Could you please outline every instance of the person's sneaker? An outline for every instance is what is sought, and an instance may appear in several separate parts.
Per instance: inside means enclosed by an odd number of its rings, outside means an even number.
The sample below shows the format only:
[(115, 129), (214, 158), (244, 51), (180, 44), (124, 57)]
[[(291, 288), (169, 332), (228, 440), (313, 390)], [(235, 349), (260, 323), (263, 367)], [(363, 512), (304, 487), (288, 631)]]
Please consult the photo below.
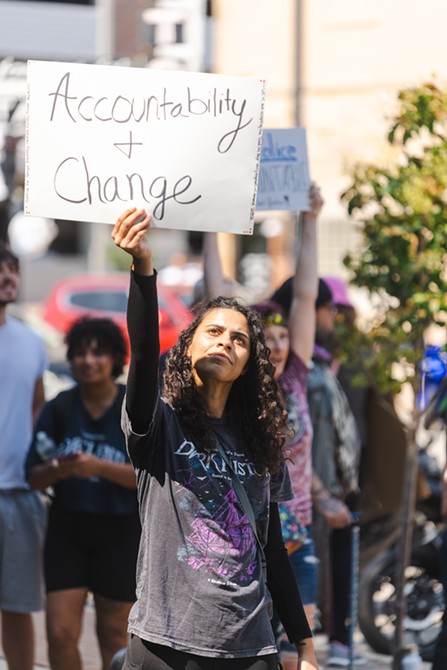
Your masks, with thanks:
[[(326, 667), (349, 667), (350, 663), (350, 651), (348, 646), (338, 642), (330, 642), (328, 659), (326, 663)], [(363, 665), (366, 661), (366, 659), (358, 654), (354, 654), (354, 666)]]

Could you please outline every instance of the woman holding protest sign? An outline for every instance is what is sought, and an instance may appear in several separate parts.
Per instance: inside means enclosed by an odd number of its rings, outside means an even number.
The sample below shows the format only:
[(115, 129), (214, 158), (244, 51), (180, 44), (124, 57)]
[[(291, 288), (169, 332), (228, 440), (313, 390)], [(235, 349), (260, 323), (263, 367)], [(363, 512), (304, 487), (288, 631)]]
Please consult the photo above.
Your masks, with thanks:
[[(112, 234), (115, 244), (133, 257), (128, 313), (131, 356), (123, 420), (130, 456), (137, 473), (142, 531), (137, 577), (137, 600), (128, 619), (131, 638), (123, 668), (149, 670), (277, 670), (278, 659), (269, 614), (272, 598), (299, 653), (301, 670), (317, 669), (312, 639), (282, 538), (277, 503), (290, 497), (290, 485), (281, 452), (285, 428), (285, 416), (273, 377), (258, 315), (231, 298), (219, 298), (199, 304), (194, 322), (182, 333), (168, 356), (164, 378), (164, 399), (158, 393), (158, 320), (156, 278), (147, 234), (151, 217), (142, 210), (129, 209), (118, 219)], [(265, 559), (269, 589), (267, 589), (263, 567)]]

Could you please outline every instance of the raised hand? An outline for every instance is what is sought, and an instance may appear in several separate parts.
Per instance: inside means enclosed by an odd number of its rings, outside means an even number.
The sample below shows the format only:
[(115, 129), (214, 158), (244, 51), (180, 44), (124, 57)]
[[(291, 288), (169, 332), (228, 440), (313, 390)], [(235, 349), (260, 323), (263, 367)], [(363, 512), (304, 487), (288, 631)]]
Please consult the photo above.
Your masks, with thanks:
[(309, 190), (310, 206), (311, 208), (309, 212), (304, 212), (304, 219), (309, 218), (317, 218), (324, 203), (321, 193), (320, 187), (313, 181)]
[(134, 261), (134, 270), (140, 274), (153, 274), (152, 257), (152, 250), (148, 241), (147, 234), (150, 228), (150, 223), (152, 216), (143, 209), (132, 208), (125, 211), (117, 220), (112, 231), (112, 238), (116, 246), (122, 249), (131, 255)]

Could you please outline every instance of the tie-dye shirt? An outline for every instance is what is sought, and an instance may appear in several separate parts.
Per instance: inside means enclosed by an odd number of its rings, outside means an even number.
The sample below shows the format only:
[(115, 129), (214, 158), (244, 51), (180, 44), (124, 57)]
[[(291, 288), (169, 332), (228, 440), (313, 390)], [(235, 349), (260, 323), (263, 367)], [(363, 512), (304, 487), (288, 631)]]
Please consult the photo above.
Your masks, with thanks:
[[(283, 391), (288, 417), (288, 422), (291, 435), (283, 448), (286, 458), (294, 495), (294, 499), (280, 506), (280, 511), (284, 507), (305, 526), (310, 524), (312, 520), (312, 503), (311, 490), (312, 468), (312, 443), (313, 431), (307, 398), (307, 382), (309, 370), (302, 360), (292, 352), (289, 357), (287, 366), (280, 378), (280, 384)], [(290, 514), (286, 517), (290, 519)], [(286, 515), (281, 515), (284, 519)]]
[[(227, 467), (218, 453), (207, 454), (199, 450), (193, 442), (186, 438), (176, 414), (159, 396), (148, 435), (137, 435), (132, 432), (127, 415), (124, 409), (123, 425), (128, 441), (129, 453), (137, 473), (142, 533), (137, 570), (137, 600), (132, 609), (129, 620), (129, 631), (143, 639), (179, 650), (206, 656), (228, 658), (246, 657), (274, 653), (276, 648), (268, 612), (271, 598), (264, 582), (254, 534), (233, 487), (233, 483)], [(245, 488), (254, 511), (258, 535), (264, 545), (267, 540), (269, 503), (290, 499), (292, 493), (286, 467), (275, 477), (258, 475), (253, 464), (224, 421), (215, 420), (214, 430), (224, 445), (234, 469)]]

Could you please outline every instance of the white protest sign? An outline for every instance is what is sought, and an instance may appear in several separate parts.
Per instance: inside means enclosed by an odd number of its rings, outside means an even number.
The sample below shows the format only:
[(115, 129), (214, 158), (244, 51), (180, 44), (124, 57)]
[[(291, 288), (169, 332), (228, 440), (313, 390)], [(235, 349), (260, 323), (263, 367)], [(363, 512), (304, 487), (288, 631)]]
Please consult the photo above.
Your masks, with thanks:
[(261, 164), (258, 183), (258, 189), (256, 205), (256, 210), (269, 210), (306, 211), (310, 210), (309, 195), (310, 178), (309, 174), (306, 132), (304, 128), (296, 127), (283, 129), (264, 129), (261, 153)]
[(34, 61), (28, 62), (25, 192), (25, 213), (35, 216), (91, 222), (114, 223), (119, 215), (131, 205), (144, 207), (153, 213), (153, 227), (202, 231), (206, 230), (252, 234), (262, 134), (264, 82), (260, 79), (178, 71), (157, 71), (143, 68)]

